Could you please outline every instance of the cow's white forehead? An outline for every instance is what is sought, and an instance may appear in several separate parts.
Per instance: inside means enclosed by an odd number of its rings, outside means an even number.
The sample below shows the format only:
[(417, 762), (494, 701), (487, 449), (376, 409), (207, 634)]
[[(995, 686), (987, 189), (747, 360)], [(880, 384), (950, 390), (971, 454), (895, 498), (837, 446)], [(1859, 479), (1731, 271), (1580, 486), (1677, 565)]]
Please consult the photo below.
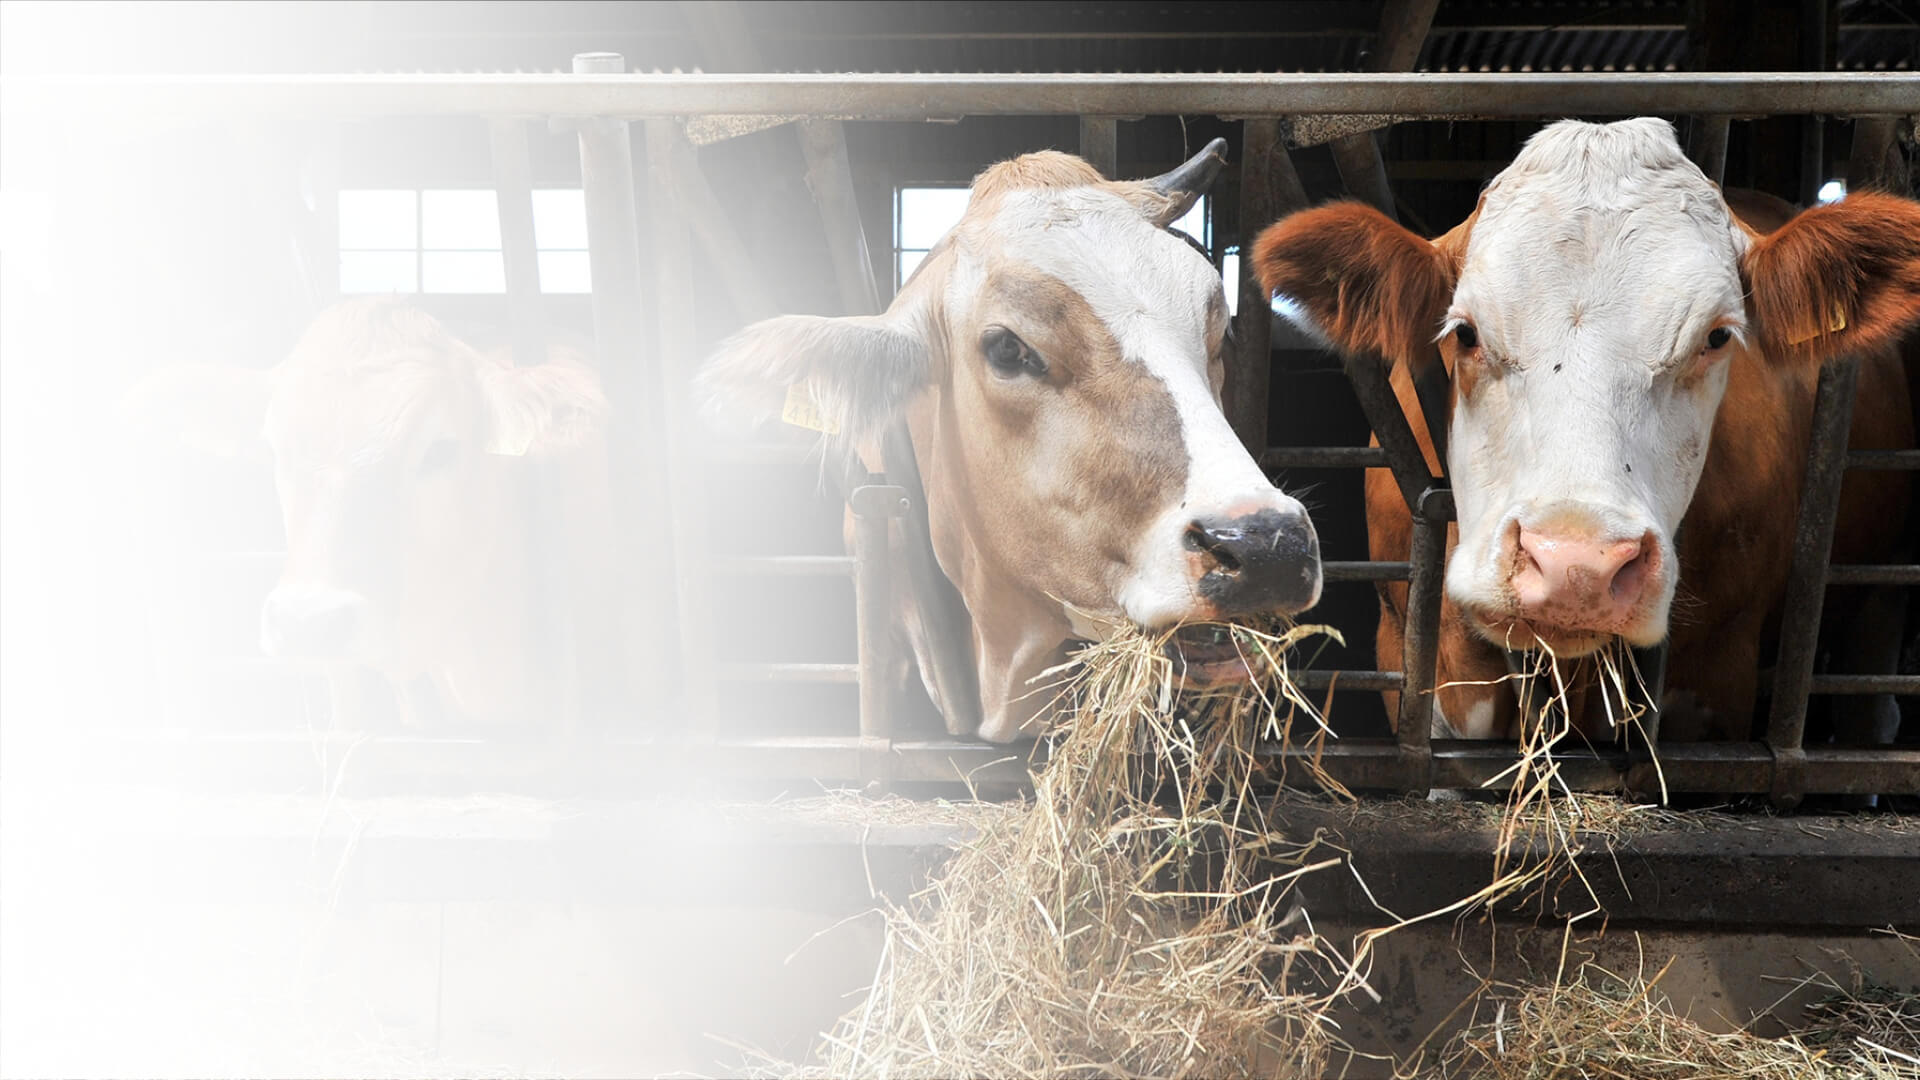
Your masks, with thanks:
[(1634, 339), (1615, 342), (1656, 366), (1715, 321), (1738, 317), (1742, 298), (1737, 262), (1747, 242), (1718, 191), (1684, 155), (1665, 120), (1643, 118), (1605, 125), (1566, 121), (1541, 130), (1489, 187), (1470, 236), (1451, 315), (1475, 319), (1484, 336), (1512, 363), (1526, 364), (1576, 329)]
[(1115, 194), (1089, 187), (1013, 191), (1004, 196), (989, 222), (961, 237), (963, 253), (1018, 263), (1064, 282), (1080, 294), (1130, 353), (1134, 334), (1159, 335), (1168, 331), (1191, 335), (1204, 330), (1208, 306), (1222, 282), (1207, 261), (1178, 237), (1152, 224), (1140, 211)]

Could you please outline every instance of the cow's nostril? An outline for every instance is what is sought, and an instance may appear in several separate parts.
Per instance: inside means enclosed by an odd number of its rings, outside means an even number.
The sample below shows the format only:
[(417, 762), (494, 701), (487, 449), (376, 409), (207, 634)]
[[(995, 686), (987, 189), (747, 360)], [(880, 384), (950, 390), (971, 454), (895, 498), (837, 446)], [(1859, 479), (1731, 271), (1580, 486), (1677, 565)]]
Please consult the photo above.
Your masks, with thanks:
[(1240, 539), (1241, 531), (1234, 529), (1211, 529), (1198, 521), (1189, 525), (1184, 541), (1191, 550), (1208, 554), (1216, 562), (1218, 571), (1230, 575), (1238, 573), (1243, 565), (1230, 547)]

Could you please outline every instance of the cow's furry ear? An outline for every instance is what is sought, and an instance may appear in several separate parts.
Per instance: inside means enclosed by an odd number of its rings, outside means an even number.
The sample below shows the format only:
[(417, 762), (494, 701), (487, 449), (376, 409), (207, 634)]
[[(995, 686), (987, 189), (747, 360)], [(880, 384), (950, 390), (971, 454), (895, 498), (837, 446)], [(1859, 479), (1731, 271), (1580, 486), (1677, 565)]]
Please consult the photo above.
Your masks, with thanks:
[(1920, 323), (1920, 203), (1876, 192), (1859, 192), (1834, 203), (1807, 210), (1753, 244), (1743, 262), (1754, 329), (1768, 357), (1818, 362), (1844, 355), (1890, 347)]
[(1377, 352), (1393, 362), (1423, 365), (1436, 355), (1432, 344), (1452, 292), (1451, 262), (1439, 248), (1364, 204), (1341, 202), (1293, 214), (1264, 230), (1253, 246), (1254, 268), (1268, 295), (1281, 295), (1303, 308), (1316, 333), (1348, 353)]
[(482, 375), (481, 384), (487, 412), (487, 453), (542, 458), (566, 454), (596, 442), (604, 433), (608, 407), (594, 369), (578, 363), (552, 361), (524, 367), (491, 367)]
[(260, 432), (276, 382), (276, 370), (204, 364), (165, 367), (140, 380), (115, 403), (122, 430), (134, 438), (185, 448), (226, 458), (268, 458), (268, 447)]
[(790, 315), (755, 323), (721, 344), (696, 377), (694, 389), (702, 411), (720, 427), (755, 426), (777, 417), (861, 443), (875, 437), (928, 380), (929, 354), (920, 337), (901, 330), (888, 317), (829, 317)]

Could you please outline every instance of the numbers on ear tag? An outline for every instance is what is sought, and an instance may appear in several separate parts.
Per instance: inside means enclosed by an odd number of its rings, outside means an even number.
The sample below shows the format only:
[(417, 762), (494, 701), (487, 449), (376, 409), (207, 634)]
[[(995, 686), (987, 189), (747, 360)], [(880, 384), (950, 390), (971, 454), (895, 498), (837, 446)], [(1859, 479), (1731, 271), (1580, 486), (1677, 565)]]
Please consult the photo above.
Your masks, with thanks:
[(803, 382), (789, 386), (781, 416), (784, 422), (799, 427), (831, 435), (838, 435), (840, 430), (819, 408), (814, 398), (810, 383)]

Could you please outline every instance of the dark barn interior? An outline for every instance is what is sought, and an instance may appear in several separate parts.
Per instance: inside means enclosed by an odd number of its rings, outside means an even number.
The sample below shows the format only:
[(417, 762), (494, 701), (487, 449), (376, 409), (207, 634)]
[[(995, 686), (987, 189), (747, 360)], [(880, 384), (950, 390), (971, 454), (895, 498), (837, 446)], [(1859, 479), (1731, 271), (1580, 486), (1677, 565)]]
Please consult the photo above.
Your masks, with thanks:
[[(1912, 70), (1920, 53), (1920, 7), (1882, 0), (1582, 2), (1377, 3), (746, 3), (340, 4), (114, 8), (130, 32), (83, 45), (84, 19), (55, 22), (72, 44), (12, 60), (15, 69), (205, 72), (558, 71), (579, 51), (619, 51), (632, 71), (1019, 72), (1485, 71)], [(478, 122), (391, 120), (345, 124), (203, 125), (189, 132), (135, 133), (120, 148), (175, 185), (134, 211), (136, 243), (100, 228), (85, 207), (100, 173), (19, 177), (58, 190), (52, 233), (77, 265), (89, 241), (116, 247), (120, 272), (88, 285), (101, 301), (127, 313), (126, 369), (102, 374), (110, 382), (182, 356), (259, 366), (276, 361), (314, 312), (335, 297), (337, 213), (327, 192), (359, 189), (488, 187), (492, 173), (487, 129)], [(692, 281), (701, 349), (771, 311), (834, 313), (841, 307), (800, 148), (784, 127), (712, 141), (698, 153), (770, 311), (742, 310), (714, 258), (701, 259)], [(1436, 236), (1470, 213), (1477, 194), (1540, 122), (1465, 120), (1406, 122), (1356, 137), (1302, 122), (1285, 133), (1307, 203), (1354, 196), (1382, 203), (1408, 227)], [(164, 465), (180, 500), (245, 483), (260, 494), (258, 519), (221, 525), (202, 517), (165, 557), (191, 565), (186, 586), (233, 596), (201, 634), (159, 633), (149, 642), (158, 679), (216, 667), (258, 686), (242, 716), (186, 718), (211, 700), (197, 674), (156, 695), (180, 722), (255, 726), (261, 702), (299, 693), (286, 675), (232, 662), (248, 645), (251, 606), (271, 578), (262, 561), (207, 560), (208, 550), (272, 551), (275, 528), (262, 472), (198, 459)], [(849, 124), (848, 148), (876, 281), (890, 289), (896, 188), (963, 185), (985, 165), (1032, 149), (1080, 147), (1077, 121), (1064, 117)], [(844, 579), (749, 577), (717, 582), (711, 596), (722, 659), (845, 663), (853, 654), (851, 591)], [(839, 514), (815, 467), (720, 463), (708, 463), (712, 548), (721, 555), (838, 554)], [(1276, 319), (1265, 440), (1275, 446), (1364, 446), (1369, 431), (1335, 359)], [(1845, 179), (1852, 124), (1816, 116), (1737, 120), (1725, 144), (1725, 180), (1810, 205), (1823, 183)], [(1228, 139), (1230, 166), (1211, 197), (1206, 242), (1217, 264), (1239, 249), (1239, 124), (1201, 116), (1121, 119), (1114, 150), (1119, 175), (1158, 174), (1216, 135)], [(723, 702), (730, 723), (761, 731), (838, 731), (854, 706), (850, 686), (736, 686)], [(1366, 558), (1357, 470), (1292, 470), (1281, 480), (1309, 500), (1329, 559)], [(1346, 581), (1330, 586), (1318, 613), (1348, 635), (1321, 666), (1370, 669), (1374, 586)], [(479, 344), (503, 339), (503, 297), (439, 292), (419, 299)], [(529, 146), (534, 187), (577, 186), (580, 162), (569, 130), (536, 131)], [(1337, 712), (1341, 731), (1384, 735), (1384, 717), (1374, 694), (1347, 693)], [(551, 327), (589, 336), (594, 328), (587, 296), (544, 296)], [(211, 216), (245, 222), (222, 247), (188, 240)], [(189, 280), (218, 283), (196, 295), (179, 295)], [(1696, 121), (1672, 116), (1686, 140)]]

